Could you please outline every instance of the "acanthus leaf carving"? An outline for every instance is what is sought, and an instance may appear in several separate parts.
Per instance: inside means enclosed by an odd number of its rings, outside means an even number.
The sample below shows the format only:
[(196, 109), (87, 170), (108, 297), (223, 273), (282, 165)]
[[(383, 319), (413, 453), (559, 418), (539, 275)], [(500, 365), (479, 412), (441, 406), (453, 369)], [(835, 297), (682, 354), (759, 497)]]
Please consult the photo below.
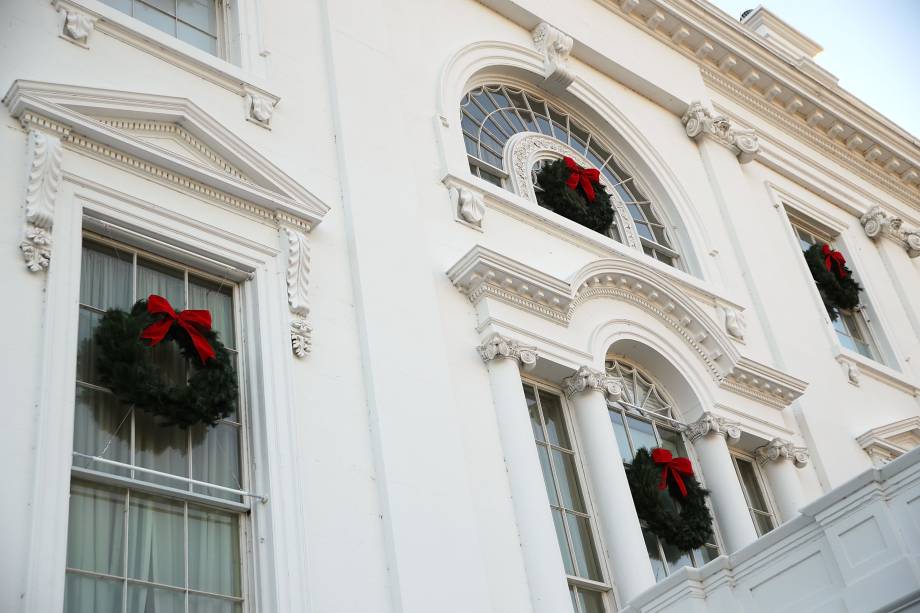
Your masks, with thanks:
[(484, 362), (488, 362), (494, 359), (512, 359), (518, 361), (525, 370), (532, 370), (537, 363), (538, 355), (536, 348), (524, 345), (513, 339), (506, 338), (498, 333), (493, 334), (477, 347), (477, 351)]
[(727, 438), (728, 440), (735, 441), (739, 439), (741, 435), (741, 429), (740, 424), (715, 415), (707, 411), (696, 421), (687, 425), (687, 434), (691, 442), (697, 439), (711, 435), (718, 435)]
[(597, 391), (602, 393), (612, 400), (619, 400), (623, 395), (624, 388), (621, 379), (609, 375), (604, 372), (598, 371), (582, 365), (573, 375), (563, 380), (564, 392), (568, 398), (585, 391)]
[(535, 47), (543, 56), (544, 64), (544, 75), (547, 81), (556, 83), (566, 88), (574, 81), (575, 76), (567, 64), (573, 45), (573, 38), (542, 21), (532, 32), (532, 36)]
[(761, 464), (782, 459), (787, 459), (792, 461), (796, 468), (802, 468), (806, 466), (809, 460), (809, 453), (807, 447), (796, 446), (790, 441), (779, 438), (773, 438), (770, 442), (756, 449), (755, 454)]
[(874, 206), (859, 218), (867, 236), (872, 239), (876, 239), (881, 236), (885, 236), (899, 243), (907, 250), (909, 257), (914, 258), (920, 256), (920, 229), (908, 229), (904, 227), (902, 219), (891, 215), (883, 210), (880, 206)]
[(27, 266), (33, 273), (49, 268), (51, 255), (51, 235), (55, 201), (61, 186), (63, 171), (62, 167), (63, 153), (61, 142), (56, 136), (31, 128), (28, 134), (28, 156), (29, 164), (25, 200), (25, 225), (24, 238), (20, 245)]
[(699, 101), (693, 101), (681, 119), (689, 138), (696, 140), (706, 137), (710, 138), (732, 149), (737, 156), (741, 164), (745, 164), (753, 160), (760, 151), (759, 143), (755, 130), (734, 127), (728, 117), (714, 114)]
[(303, 233), (291, 228), (285, 227), (283, 231), (287, 241), (287, 265), (286, 278), (289, 309), (294, 316), (290, 324), (291, 329), (292, 349), (297, 357), (304, 357), (310, 352), (312, 327), (308, 321), (309, 310), (308, 293), (310, 266), (310, 255), (306, 237)]

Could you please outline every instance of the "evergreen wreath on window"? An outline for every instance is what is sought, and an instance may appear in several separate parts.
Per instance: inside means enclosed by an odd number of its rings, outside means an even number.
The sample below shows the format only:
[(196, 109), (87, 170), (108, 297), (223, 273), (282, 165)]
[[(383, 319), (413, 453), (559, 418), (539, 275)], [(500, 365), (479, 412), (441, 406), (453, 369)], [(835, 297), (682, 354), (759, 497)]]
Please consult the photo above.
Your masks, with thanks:
[[(94, 340), (97, 352), (96, 366), (100, 382), (111, 390), (121, 402), (154, 415), (162, 426), (176, 425), (185, 429), (196, 424), (214, 425), (219, 420), (232, 414), (237, 407), (238, 385), (230, 354), (211, 327), (211, 314), (205, 310), (174, 311), (168, 301), (152, 294), (148, 299), (137, 301), (129, 313), (119, 309), (111, 309), (105, 313), (94, 333)], [(154, 362), (151, 348), (163, 341), (176, 342), (191, 372), (186, 384), (175, 385), (167, 382), (165, 375)]]
[(536, 174), (536, 183), (542, 190), (535, 190), (538, 204), (584, 226), (603, 234), (607, 233), (614, 219), (614, 212), (610, 203), (610, 195), (599, 181), (600, 173), (595, 169), (586, 169), (580, 166), (570, 156), (544, 165)]
[(649, 530), (668, 543), (683, 551), (693, 550), (713, 540), (712, 519), (705, 500), (709, 492), (702, 488), (694, 476), (690, 462), (687, 458), (674, 458), (668, 450), (657, 448), (650, 452), (643, 447), (636, 452), (633, 462), (625, 465), (627, 478), (639, 519), (645, 521)]
[(839, 315), (839, 309), (849, 310), (859, 306), (859, 294), (862, 288), (852, 277), (852, 272), (846, 265), (846, 261), (842, 253), (832, 249), (829, 245), (819, 243), (813, 245), (804, 252), (804, 256), (828, 313), (832, 321), (836, 321)]

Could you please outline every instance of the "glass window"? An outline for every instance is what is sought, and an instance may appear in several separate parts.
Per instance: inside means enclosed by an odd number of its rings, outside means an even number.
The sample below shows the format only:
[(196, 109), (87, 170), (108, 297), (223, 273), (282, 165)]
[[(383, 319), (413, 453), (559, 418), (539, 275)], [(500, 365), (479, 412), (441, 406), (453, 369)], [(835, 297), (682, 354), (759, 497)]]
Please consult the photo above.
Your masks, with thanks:
[(753, 520), (759, 537), (774, 529), (776, 525), (775, 517), (768, 504), (760, 473), (754, 462), (748, 459), (733, 455), (734, 464)]
[[(608, 359), (606, 363), (607, 373), (620, 379), (625, 390), (621, 400), (609, 403), (608, 412), (617, 440), (619, 451), (624, 463), (629, 463), (639, 448), (652, 449), (658, 447), (667, 449), (677, 456), (688, 457), (687, 449), (682, 432), (683, 425), (675, 419), (674, 407), (667, 393), (651, 378), (629, 363), (619, 359)], [(718, 556), (718, 546), (714, 543), (709, 543), (694, 551), (682, 551), (651, 533), (642, 521), (643, 535), (656, 581), (685, 566), (699, 567)]]
[[(667, 230), (654, 210), (651, 201), (641, 193), (634, 178), (615, 160), (608, 147), (601, 145), (601, 136), (563, 110), (530, 92), (514, 87), (496, 84), (479, 87), (466, 94), (461, 101), (460, 116), (463, 135), (472, 173), (499, 186), (504, 187), (504, 146), (509, 137), (519, 132), (532, 132), (544, 134), (567, 144), (586, 157), (603, 175), (614, 198), (619, 198), (627, 208), (639, 235), (645, 253), (671, 266), (677, 266), (678, 255), (672, 246)], [(619, 227), (622, 222), (617, 214), (609, 232), (610, 237), (622, 242)]]
[[(241, 576), (243, 525), (248, 513), (249, 500), (244, 491), (242, 417), (240, 411), (212, 427), (177, 428), (161, 426), (152, 416), (122, 405), (96, 378), (93, 331), (107, 308), (129, 309), (136, 300), (154, 293), (165, 296), (176, 309), (205, 308), (211, 311), (214, 328), (233, 356), (237, 358), (233, 286), (119, 245), (85, 239), (82, 250), (73, 463), (68, 536), (65, 605), (66, 613), (180, 611), (186, 613), (218, 611), (241, 612), (244, 599)], [(186, 379), (185, 363), (172, 344), (162, 344), (151, 350), (169, 380), (179, 384)]]
[[(604, 612), (604, 593), (610, 589), (606, 587), (595, 538), (593, 522), (581, 484), (576, 455), (568, 427), (561, 396), (524, 381), (523, 387), (555, 525), (556, 534), (566, 571), (570, 578), (570, 587), (575, 611), (579, 613)], [(579, 579), (599, 583), (593, 590), (583, 587), (583, 580), (576, 585), (571, 581)]]
[(218, 0), (101, 0), (105, 3), (169, 35), (177, 38), (213, 55), (219, 55), (220, 12)]

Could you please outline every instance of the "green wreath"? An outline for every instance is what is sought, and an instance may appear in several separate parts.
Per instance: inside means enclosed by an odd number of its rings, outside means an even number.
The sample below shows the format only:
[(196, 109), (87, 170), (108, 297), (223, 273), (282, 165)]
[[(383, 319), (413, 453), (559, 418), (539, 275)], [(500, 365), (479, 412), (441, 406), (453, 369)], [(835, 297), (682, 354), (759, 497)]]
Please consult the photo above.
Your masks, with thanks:
[[(216, 332), (210, 329), (210, 314), (205, 311), (208, 321), (207, 328), (200, 327), (195, 330), (197, 338), (176, 321), (169, 325), (169, 315), (162, 313), (150, 314), (147, 300), (139, 300), (132, 308), (130, 313), (117, 309), (107, 310), (95, 331), (94, 340), (97, 351), (96, 366), (100, 382), (111, 390), (121, 402), (154, 415), (162, 426), (176, 425), (185, 429), (196, 424), (214, 425), (219, 420), (232, 414), (237, 409), (238, 385), (230, 354), (220, 341)], [(153, 363), (150, 345), (142, 337), (153, 324), (167, 329), (161, 340), (176, 342), (192, 373), (185, 386), (168, 383), (159, 367)], [(213, 356), (206, 359), (200, 352), (200, 342), (205, 340), (213, 351)], [(151, 296), (150, 301), (156, 298), (168, 305), (162, 298)]]
[(808, 250), (804, 251), (804, 256), (830, 318), (835, 322), (838, 318), (840, 309), (849, 310), (859, 306), (859, 294), (862, 288), (852, 277), (852, 272), (846, 265), (842, 254), (832, 249), (828, 245), (819, 243), (811, 246)]
[[(587, 178), (579, 182), (576, 188), (569, 187), (567, 183), (573, 173), (589, 173), (593, 176), (598, 171), (590, 169), (586, 171), (569, 158), (564, 158), (544, 165), (536, 174), (536, 182), (542, 190), (536, 193), (538, 204), (593, 230), (606, 235), (614, 219), (614, 212), (610, 203), (611, 196), (599, 181)], [(584, 190), (584, 180), (589, 182), (594, 196), (590, 201)], [(575, 171), (570, 167), (575, 165)]]
[(693, 550), (713, 541), (712, 519), (705, 500), (708, 493), (692, 475), (683, 475), (682, 480), (686, 490), (686, 496), (680, 491), (676, 478), (667, 478), (668, 486), (663, 490), (659, 487), (662, 477), (662, 465), (655, 463), (649, 451), (643, 448), (638, 450), (632, 462), (625, 465), (628, 482), (639, 519), (645, 521), (649, 530), (665, 541), (683, 551)]

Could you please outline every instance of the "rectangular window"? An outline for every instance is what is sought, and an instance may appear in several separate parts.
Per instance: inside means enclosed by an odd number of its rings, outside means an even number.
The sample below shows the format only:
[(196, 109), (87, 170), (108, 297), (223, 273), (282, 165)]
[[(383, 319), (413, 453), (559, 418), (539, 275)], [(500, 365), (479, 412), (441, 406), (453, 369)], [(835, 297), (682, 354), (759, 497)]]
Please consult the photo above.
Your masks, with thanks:
[(752, 519), (757, 530), (758, 536), (762, 536), (776, 527), (776, 520), (769, 504), (760, 471), (754, 462), (750, 459), (733, 454), (732, 457), (738, 477), (742, 487)]
[(557, 394), (524, 381), (523, 388), (553, 517), (556, 533), (569, 583), (575, 613), (601, 613), (605, 612), (604, 593), (609, 591), (599, 559), (592, 519), (580, 479), (580, 472), (561, 397)]
[(101, 0), (107, 4), (169, 35), (179, 39), (213, 55), (224, 57), (223, 45), (225, 41), (223, 30), (225, 19), (222, 8), (223, 2), (219, 0)]
[[(212, 313), (213, 327), (234, 358), (238, 358), (234, 285), (122, 245), (85, 238), (82, 251), (73, 461), (67, 551), (65, 613), (118, 612), (242, 613), (244, 604), (243, 553), (249, 498), (244, 489), (246, 484), (243, 410), (211, 427), (198, 426), (187, 429), (159, 425), (152, 416), (123, 405), (97, 380), (93, 331), (108, 308), (130, 309), (136, 300), (154, 293), (164, 297), (178, 310), (189, 308), (207, 309)], [(185, 362), (174, 345), (163, 343), (151, 351), (167, 380), (181, 385), (187, 377)]]
[[(862, 306), (851, 310), (839, 309), (839, 318), (831, 323), (841, 345), (847, 349), (858, 353), (872, 360), (882, 362), (882, 356), (871, 330), (866, 310)], [(819, 230), (805, 221), (795, 218), (793, 222), (793, 227), (802, 250), (805, 251), (815, 244), (828, 244), (831, 248), (835, 248), (833, 238), (826, 233)], [(848, 265), (852, 270), (852, 265)]]

